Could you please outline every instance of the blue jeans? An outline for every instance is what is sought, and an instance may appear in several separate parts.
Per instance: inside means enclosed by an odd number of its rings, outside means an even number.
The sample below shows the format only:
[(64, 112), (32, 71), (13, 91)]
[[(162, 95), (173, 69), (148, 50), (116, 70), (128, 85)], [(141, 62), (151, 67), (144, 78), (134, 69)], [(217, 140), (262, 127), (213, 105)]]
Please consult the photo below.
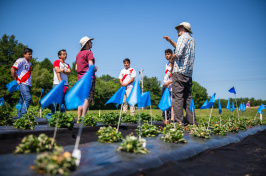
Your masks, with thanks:
[(31, 90), (31, 86), (25, 85), (26, 84), (21, 84), (19, 85), (20, 89), (20, 96), (19, 103), (21, 104), (22, 108), (19, 110), (17, 110), (17, 117), (20, 118), (23, 114), (27, 113), (28, 108), (31, 102), (31, 96), (30, 92)]
[[(68, 85), (64, 85), (68, 88), (67, 89), (63, 97), (63, 104), (61, 105), (60, 112), (65, 112), (65, 107), (64, 103), (65, 99), (65, 94), (67, 93), (69, 86)], [(56, 111), (57, 107), (57, 103), (53, 103), (51, 106), (51, 111), (53, 115)], [(53, 84), (53, 88), (57, 86), (59, 84)]]

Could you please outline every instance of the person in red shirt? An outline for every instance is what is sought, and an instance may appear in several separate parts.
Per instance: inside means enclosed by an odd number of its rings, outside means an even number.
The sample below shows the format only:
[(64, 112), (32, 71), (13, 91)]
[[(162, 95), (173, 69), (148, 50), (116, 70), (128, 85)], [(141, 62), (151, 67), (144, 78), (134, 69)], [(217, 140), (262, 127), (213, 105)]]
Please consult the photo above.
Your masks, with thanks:
[[(92, 52), (91, 53), (92, 44), (92, 40), (94, 40), (94, 38), (89, 38), (86, 36), (80, 40), (80, 42), (81, 48), (79, 53), (77, 54), (76, 59), (76, 70), (78, 74), (78, 81), (84, 75), (91, 65), (95, 65), (95, 59)], [(94, 73), (93, 77), (92, 75), (92, 80), (90, 94), (88, 98), (86, 99), (85, 100), (83, 106), (78, 107), (78, 121), (80, 116), (84, 117), (86, 115), (89, 105), (89, 103), (90, 99), (93, 103), (94, 99), (95, 83), (96, 78)], [(95, 67), (95, 72), (97, 71), (97, 67)]]

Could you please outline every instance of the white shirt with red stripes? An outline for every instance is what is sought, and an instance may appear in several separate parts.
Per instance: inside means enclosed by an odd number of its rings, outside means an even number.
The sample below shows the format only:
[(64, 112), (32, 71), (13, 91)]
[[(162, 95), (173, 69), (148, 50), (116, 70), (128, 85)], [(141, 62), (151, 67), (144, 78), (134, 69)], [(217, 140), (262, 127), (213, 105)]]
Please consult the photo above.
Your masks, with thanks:
[[(131, 80), (131, 78), (136, 77), (136, 71), (132, 68), (124, 69), (126, 68), (122, 69), (120, 73), (118, 78), (121, 79), (122, 79), (123, 84), (125, 84)], [(134, 82), (130, 83), (127, 87), (133, 87), (133, 83)]]
[[(166, 67), (164, 79), (163, 84), (164, 84), (169, 81), (172, 80), (172, 76), (171, 71), (172, 67), (170, 62), (169, 61), (166, 65)], [(168, 85), (169, 91), (172, 91), (172, 84), (170, 84)]]
[[(59, 67), (59, 69), (67, 71), (70, 67), (69, 64), (60, 62), (60, 60), (56, 60), (53, 65), (53, 69), (54, 75), (53, 84), (58, 84), (60, 83), (58, 79), (57, 74), (55, 70), (55, 67)], [(65, 85), (68, 85), (68, 78), (66, 74), (62, 73), (60, 73), (61, 79), (61, 80), (65, 80)]]
[(31, 86), (31, 78), (32, 64), (29, 62), (24, 58), (19, 58), (19, 60), (18, 58), (12, 67), (15, 69), (16, 69), (16, 73), (17, 77), (16, 79), (20, 81), (21, 84), (25, 84), (26, 85)]

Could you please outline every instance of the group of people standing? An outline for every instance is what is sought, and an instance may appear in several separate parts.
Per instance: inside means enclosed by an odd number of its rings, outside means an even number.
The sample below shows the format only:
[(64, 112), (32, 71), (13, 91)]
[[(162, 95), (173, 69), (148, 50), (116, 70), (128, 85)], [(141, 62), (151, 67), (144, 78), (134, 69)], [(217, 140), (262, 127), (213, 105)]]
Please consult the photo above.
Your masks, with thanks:
[[(163, 91), (167, 86), (171, 93), (172, 103), (171, 114), (171, 119), (181, 123), (184, 123), (183, 108), (186, 110), (186, 116), (189, 123), (193, 125), (193, 115), (190, 110), (190, 106), (192, 86), (192, 75), (195, 56), (195, 41), (191, 35), (192, 33), (190, 23), (184, 22), (175, 27), (179, 37), (176, 44), (167, 36), (162, 37), (171, 44), (175, 49), (174, 54), (171, 49), (165, 50), (165, 57), (168, 61), (166, 68), (164, 80)], [(30, 62), (33, 52), (29, 47), (23, 50), (23, 58), (19, 58), (14, 64), (11, 69), (11, 75), (14, 80), (16, 80), (20, 88), (20, 99), (19, 101), (23, 107), (17, 112), (18, 119), (25, 113), (26, 113), (31, 101), (30, 88), (31, 90), (31, 77), (32, 65)], [(95, 59), (91, 50), (92, 46), (92, 41), (95, 38), (89, 38), (86, 36), (80, 39), (81, 48), (76, 57), (76, 65), (75, 69), (78, 75), (78, 80), (84, 75), (91, 65), (95, 65)], [(61, 81), (65, 80), (65, 87), (64, 92), (68, 92), (68, 76), (71, 72), (71, 68), (65, 61), (67, 57), (67, 51), (62, 49), (58, 53), (59, 59), (53, 63), (53, 70), (54, 76), (53, 83), (53, 87), (56, 87)], [(124, 67), (121, 71), (118, 78), (119, 78), (121, 86), (125, 86), (126, 90), (123, 102), (123, 113), (127, 113), (128, 106), (126, 100), (130, 93), (131, 92), (136, 75), (136, 70), (130, 67), (130, 59), (127, 58), (123, 60)], [(94, 73), (92, 80), (90, 93), (88, 98), (84, 102), (83, 106), (78, 107), (78, 118), (85, 116), (89, 106), (89, 102), (94, 100), (95, 82), (96, 78)], [(134, 116), (135, 110), (134, 106), (130, 106), (130, 114)], [(54, 113), (56, 109), (55, 103), (51, 108), (53, 113)], [(94, 72), (98, 71), (96, 66)], [(195, 119), (194, 123), (196, 123)]]

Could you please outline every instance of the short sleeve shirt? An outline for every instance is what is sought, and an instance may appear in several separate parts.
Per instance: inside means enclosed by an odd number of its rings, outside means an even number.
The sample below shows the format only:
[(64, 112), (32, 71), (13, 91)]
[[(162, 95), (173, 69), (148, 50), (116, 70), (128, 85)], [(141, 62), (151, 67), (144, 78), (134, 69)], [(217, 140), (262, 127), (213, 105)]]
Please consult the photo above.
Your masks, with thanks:
[[(131, 78), (136, 77), (136, 71), (132, 68), (124, 69), (126, 68), (122, 69), (120, 73), (118, 78), (121, 79), (122, 79), (123, 84), (125, 84), (131, 80)], [(133, 83), (134, 82), (130, 83), (127, 87), (133, 87)]]
[(24, 58), (20, 58), (17, 60), (16, 61), (12, 67), (16, 70), (17, 80), (19, 80), (21, 84), (25, 84), (26, 85), (31, 86), (31, 78), (32, 64), (29, 62)]
[[(95, 59), (92, 52), (89, 50), (83, 50), (79, 52), (76, 57), (77, 70), (78, 76), (78, 80), (84, 75), (89, 68), (89, 66), (88, 62), (91, 60), (93, 60), (93, 64), (95, 64)], [(93, 79), (97, 78), (95, 76), (95, 72), (94, 75), (92, 77)]]
[[(67, 71), (70, 67), (69, 64), (60, 62), (60, 60), (56, 60), (53, 64), (53, 69), (54, 75), (53, 84), (58, 84), (60, 83), (58, 79), (57, 74), (55, 70), (55, 67), (59, 67), (59, 69)], [(61, 80), (65, 80), (65, 85), (68, 85), (68, 78), (66, 74), (64, 73), (60, 73), (61, 79)]]
[[(170, 62), (169, 61), (166, 65), (166, 68), (164, 78), (163, 84), (164, 82), (164, 84), (169, 81), (172, 80), (172, 76), (171, 71), (172, 67)], [(169, 84), (168, 88), (169, 86), (169, 91), (172, 91), (172, 84)]]

